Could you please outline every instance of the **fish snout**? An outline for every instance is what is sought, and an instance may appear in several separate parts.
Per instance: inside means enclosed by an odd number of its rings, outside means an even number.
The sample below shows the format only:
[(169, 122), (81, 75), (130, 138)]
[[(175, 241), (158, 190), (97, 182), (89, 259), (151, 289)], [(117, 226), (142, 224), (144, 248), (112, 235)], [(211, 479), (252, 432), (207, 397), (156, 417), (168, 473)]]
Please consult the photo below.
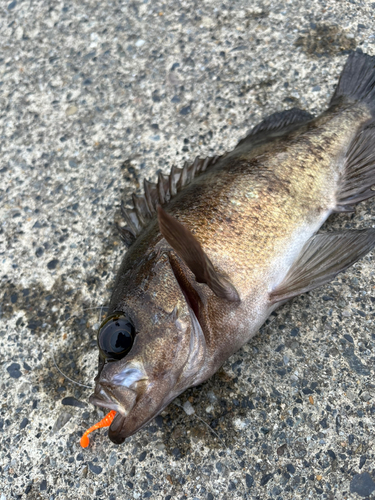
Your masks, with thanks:
[(137, 366), (125, 366), (122, 370), (112, 371), (111, 378), (104, 370), (97, 382), (94, 393), (89, 400), (94, 405), (118, 412), (109, 428), (108, 435), (112, 442), (119, 444), (123, 443), (125, 439), (133, 434), (143, 427), (150, 421), (173, 399), (177, 396), (174, 389), (174, 380), (168, 375), (148, 378), (144, 371)]
[(136, 401), (139, 390), (143, 384), (141, 382), (146, 380), (147, 376), (143, 369), (142, 365), (138, 363), (126, 363), (125, 365), (120, 363), (109, 363), (104, 366), (96, 383), (94, 394), (90, 396), (90, 402), (94, 405), (114, 410), (125, 417), (133, 407)]

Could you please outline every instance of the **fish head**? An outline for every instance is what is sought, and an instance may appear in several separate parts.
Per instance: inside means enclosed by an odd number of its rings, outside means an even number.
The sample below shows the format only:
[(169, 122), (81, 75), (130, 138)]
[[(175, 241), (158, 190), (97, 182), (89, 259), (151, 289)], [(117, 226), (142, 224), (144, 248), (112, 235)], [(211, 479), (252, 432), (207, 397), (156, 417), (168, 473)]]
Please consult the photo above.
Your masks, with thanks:
[(99, 367), (94, 394), (90, 398), (90, 402), (98, 406), (115, 410), (117, 413), (109, 429), (109, 437), (115, 444), (120, 444), (129, 436), (135, 433), (157, 415), (176, 397), (187, 388), (200, 382), (205, 365), (206, 345), (202, 329), (176, 278), (167, 255), (157, 255), (137, 271), (131, 270), (120, 273), (121, 277), (115, 288), (111, 308), (113, 312), (102, 324), (98, 332), (99, 358)]

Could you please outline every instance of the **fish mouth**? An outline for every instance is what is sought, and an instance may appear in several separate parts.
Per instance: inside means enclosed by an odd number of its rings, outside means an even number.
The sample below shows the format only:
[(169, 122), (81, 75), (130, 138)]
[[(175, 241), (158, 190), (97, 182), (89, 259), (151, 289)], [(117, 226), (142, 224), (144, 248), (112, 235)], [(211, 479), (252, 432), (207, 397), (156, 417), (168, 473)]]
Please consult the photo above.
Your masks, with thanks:
[(105, 387), (104, 388), (102, 384), (98, 384), (95, 389), (95, 393), (89, 397), (89, 402), (94, 405), (100, 407), (115, 411), (124, 417), (129, 413), (125, 409), (120, 403), (117, 399), (110, 387)]
[(104, 387), (100, 384), (97, 384), (95, 391), (96, 392), (89, 397), (89, 402), (96, 406), (116, 411), (116, 414), (108, 430), (108, 436), (113, 443), (119, 445), (123, 443), (125, 439), (142, 428), (159, 413), (151, 414), (147, 420), (136, 426), (130, 432), (125, 430), (127, 423), (127, 419), (133, 408), (134, 404), (127, 410), (120, 404), (110, 387)]
[(122, 444), (125, 438), (121, 436), (121, 431), (126, 422), (126, 418), (130, 410), (126, 411), (116, 398), (110, 387), (104, 387), (99, 383), (95, 389), (95, 393), (91, 395), (89, 399), (90, 403), (96, 406), (116, 411), (116, 414), (109, 428), (108, 433), (111, 440), (114, 444)]
[(143, 414), (137, 413), (137, 406), (140, 400), (142, 401), (148, 378), (143, 366), (143, 362), (131, 360), (126, 362), (125, 365), (120, 363), (108, 363), (104, 365), (99, 377), (100, 381), (97, 381), (94, 392), (89, 399), (90, 403), (100, 407), (116, 411), (116, 415), (109, 428), (108, 437), (116, 444), (121, 444), (128, 436), (132, 434), (133, 427), (139, 428), (140, 421), (143, 422)]

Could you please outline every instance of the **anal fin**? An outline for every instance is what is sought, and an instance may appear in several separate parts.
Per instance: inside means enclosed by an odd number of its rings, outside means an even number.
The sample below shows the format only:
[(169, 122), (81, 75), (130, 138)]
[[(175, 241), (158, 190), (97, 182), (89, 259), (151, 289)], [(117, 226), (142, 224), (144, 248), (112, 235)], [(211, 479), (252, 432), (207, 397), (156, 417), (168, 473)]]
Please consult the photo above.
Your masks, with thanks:
[(375, 245), (375, 229), (365, 229), (340, 232), (336, 232), (314, 235), (304, 246), (298, 258), (291, 268), (282, 282), (277, 288), (270, 293), (270, 299), (271, 303), (275, 303), (287, 300), (296, 296), (314, 289), (329, 282), (339, 273), (345, 270), (369, 252)]

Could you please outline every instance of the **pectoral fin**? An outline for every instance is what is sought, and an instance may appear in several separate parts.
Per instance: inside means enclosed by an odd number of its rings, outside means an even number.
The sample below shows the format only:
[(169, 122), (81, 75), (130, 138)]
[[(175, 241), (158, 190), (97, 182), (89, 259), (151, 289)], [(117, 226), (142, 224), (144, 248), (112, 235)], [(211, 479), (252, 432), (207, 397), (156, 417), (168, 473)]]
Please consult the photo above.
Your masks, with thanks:
[(330, 281), (340, 272), (344, 271), (358, 260), (367, 254), (375, 245), (375, 229), (368, 229), (364, 230), (357, 230), (342, 232), (336, 232), (314, 235), (304, 246), (297, 260), (293, 265), (281, 284), (270, 294), (270, 299), (272, 303), (283, 301), (309, 291), (322, 285)]
[(199, 242), (187, 228), (173, 217), (167, 213), (159, 206), (158, 209), (158, 219), (161, 233), (169, 244), (183, 260), (195, 276), (197, 282), (207, 284), (218, 297), (231, 301), (240, 301), (239, 296), (234, 286), (223, 276), (215, 270), (212, 263), (204, 252)]

